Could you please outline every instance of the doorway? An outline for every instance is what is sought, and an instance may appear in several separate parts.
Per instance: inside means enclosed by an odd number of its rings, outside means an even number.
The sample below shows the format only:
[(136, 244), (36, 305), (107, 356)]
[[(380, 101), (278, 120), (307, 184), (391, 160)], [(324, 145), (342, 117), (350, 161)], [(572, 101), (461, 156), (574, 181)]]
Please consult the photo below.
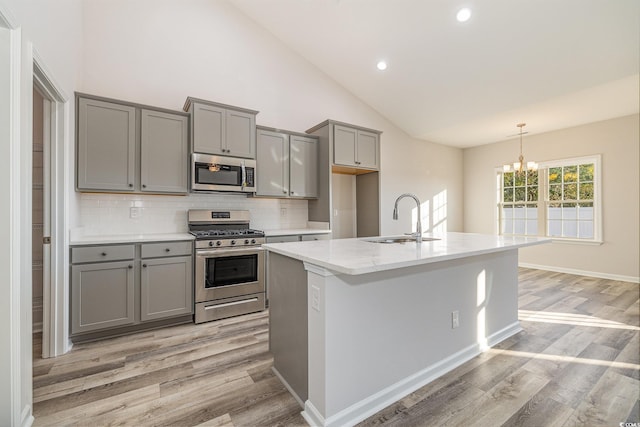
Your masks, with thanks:
[(45, 228), (49, 230), (49, 224), (45, 224), (45, 189), (49, 187), (48, 179), (44, 172), (45, 142), (49, 144), (49, 138), (45, 138), (45, 124), (44, 120), (45, 102), (49, 102), (34, 82), (33, 90), (32, 153), (32, 251), (32, 325), (34, 337), (33, 345), (34, 355), (42, 353), (43, 299), (43, 287), (45, 276), (49, 276), (48, 261), (45, 270), (44, 247)]

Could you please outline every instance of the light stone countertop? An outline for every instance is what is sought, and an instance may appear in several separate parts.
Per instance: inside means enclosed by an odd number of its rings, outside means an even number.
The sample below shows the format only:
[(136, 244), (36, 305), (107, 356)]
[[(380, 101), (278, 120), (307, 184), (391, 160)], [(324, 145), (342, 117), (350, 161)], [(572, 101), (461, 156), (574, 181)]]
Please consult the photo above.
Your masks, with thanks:
[(268, 237), (278, 236), (293, 235), (323, 234), (330, 234), (332, 230), (324, 229), (300, 228), (302, 229), (278, 229), (264, 230), (265, 236)]
[(73, 237), (70, 241), (70, 246), (106, 244), (129, 243), (137, 243), (169, 241), (176, 241), (195, 240), (194, 236), (186, 232), (184, 233), (159, 233), (137, 234), (107, 235), (81, 235)]
[(466, 233), (451, 233), (440, 236), (432, 236), (425, 234), (424, 237), (434, 237), (442, 240), (424, 241), (419, 245), (414, 242), (402, 243), (375, 243), (366, 240), (372, 238), (358, 238), (267, 244), (263, 245), (267, 250), (340, 273), (354, 275), (369, 273), (444, 261), (508, 250), (551, 242), (551, 238), (527, 237), (514, 237)]

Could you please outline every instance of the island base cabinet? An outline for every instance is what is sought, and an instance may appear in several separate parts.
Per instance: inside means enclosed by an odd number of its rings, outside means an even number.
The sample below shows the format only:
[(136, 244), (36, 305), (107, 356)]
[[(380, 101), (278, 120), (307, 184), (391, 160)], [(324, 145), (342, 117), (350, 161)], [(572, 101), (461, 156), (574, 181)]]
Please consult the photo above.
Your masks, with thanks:
[(71, 298), (72, 310), (71, 334), (74, 334), (133, 324), (135, 320), (134, 299), (134, 276), (133, 261), (113, 262), (78, 265), (72, 266), (72, 293)]
[(192, 270), (192, 261), (190, 257), (179, 257), (144, 260), (142, 264), (141, 275), (141, 321), (155, 320), (185, 314), (189, 314), (193, 311)]

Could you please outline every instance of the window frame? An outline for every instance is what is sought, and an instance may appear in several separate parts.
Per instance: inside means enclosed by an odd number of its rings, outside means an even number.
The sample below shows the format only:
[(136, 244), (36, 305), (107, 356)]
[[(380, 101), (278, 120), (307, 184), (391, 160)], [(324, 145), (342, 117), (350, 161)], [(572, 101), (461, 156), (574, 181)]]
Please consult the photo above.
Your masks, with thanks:
[[(553, 242), (573, 244), (592, 245), (599, 245), (603, 243), (602, 217), (602, 155), (594, 155), (566, 158), (538, 163), (538, 232), (537, 236), (551, 238)], [(558, 202), (549, 200), (549, 192), (548, 169), (556, 167), (576, 166), (594, 163), (593, 192), (593, 237), (588, 239), (556, 236), (549, 236), (548, 213), (549, 204)], [(503, 176), (504, 172), (502, 168), (496, 168), (496, 186), (497, 190), (496, 217), (494, 224), (496, 234), (501, 235), (530, 237), (533, 235), (506, 233), (502, 233), (503, 183)]]

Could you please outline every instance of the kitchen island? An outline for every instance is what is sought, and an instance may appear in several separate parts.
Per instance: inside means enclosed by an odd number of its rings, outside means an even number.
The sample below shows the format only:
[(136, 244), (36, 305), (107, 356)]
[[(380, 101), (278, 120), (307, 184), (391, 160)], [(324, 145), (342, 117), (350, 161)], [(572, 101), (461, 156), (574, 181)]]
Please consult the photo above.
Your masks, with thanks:
[(432, 240), (428, 237), (421, 243), (390, 238), (366, 238), (268, 244), (268, 285), (270, 289), (270, 349), (274, 356), (274, 371), (304, 408), (302, 415), (312, 425), (353, 425), (519, 331), (517, 296), (517, 276), (518, 248), (549, 242), (549, 239), (454, 233), (447, 233)]

